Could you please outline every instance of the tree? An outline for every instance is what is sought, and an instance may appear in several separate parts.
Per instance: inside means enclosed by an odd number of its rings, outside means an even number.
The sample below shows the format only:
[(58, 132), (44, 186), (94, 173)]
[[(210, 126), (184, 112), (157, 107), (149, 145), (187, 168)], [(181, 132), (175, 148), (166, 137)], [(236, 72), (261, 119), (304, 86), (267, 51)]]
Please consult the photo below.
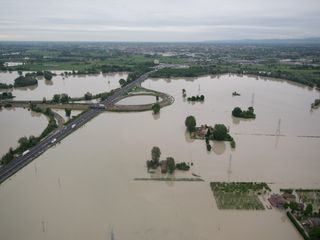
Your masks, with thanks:
[(292, 211), (296, 211), (299, 210), (299, 204), (297, 202), (293, 201), (291, 202), (290, 202), (289, 206)]
[(65, 111), (66, 116), (69, 117), (71, 116), (71, 109), (66, 108)]
[(53, 74), (49, 71), (44, 71), (44, 77), (45, 79), (51, 81), (49, 80), (53, 80), (52, 79)]
[(43, 97), (42, 103), (46, 103), (46, 97)]
[(57, 103), (61, 102), (60, 101), (60, 94), (54, 94), (52, 101), (52, 102)]
[(167, 160), (167, 165), (169, 173), (172, 174), (174, 172), (175, 168), (175, 163), (174, 158), (170, 157), (168, 157)]
[(186, 90), (184, 89), (182, 89), (182, 94), (185, 99), (186, 96)]
[(1, 160), (1, 164), (5, 165), (11, 161), (13, 160), (14, 156), (14, 154), (12, 149), (11, 147), (8, 153), (7, 153), (3, 156), (2, 156)]
[(125, 79), (121, 78), (119, 81), (120, 86), (123, 87), (127, 82)]
[(159, 103), (156, 103), (152, 105), (152, 109), (154, 114), (156, 114), (160, 112), (160, 107)]
[(21, 77), (23, 73), (20, 69), (18, 72), (19, 77), (20, 75)]
[(159, 159), (161, 154), (160, 148), (156, 146), (154, 146), (151, 151), (151, 157), (154, 163), (158, 164), (159, 163)]
[(92, 98), (92, 93), (88, 92), (87, 93), (86, 92), (84, 96), (85, 100), (91, 100)]
[(195, 130), (196, 124), (196, 120), (194, 116), (188, 116), (185, 120), (185, 125), (187, 128), (189, 132), (194, 132)]
[(314, 240), (312, 239), (316, 240), (320, 238), (320, 227), (318, 226), (319, 227), (315, 227), (310, 230), (309, 234), (311, 239)]
[(234, 117), (240, 117), (242, 113), (242, 111), (240, 107), (237, 107), (233, 109), (232, 114)]
[(63, 103), (68, 103), (69, 101), (69, 96), (68, 95), (64, 93), (65, 94), (61, 94), (60, 98), (60, 102)]
[(26, 76), (20, 76), (14, 80), (14, 87), (22, 87), (34, 85), (38, 84), (38, 82), (36, 78), (32, 75), (30, 74), (26, 74)]
[(313, 208), (312, 204), (309, 203), (309, 205), (308, 203), (304, 212), (305, 215), (307, 216), (311, 214), (312, 214), (313, 210)]
[(24, 136), (25, 137), (21, 137), (18, 141), (19, 144), (21, 148), (23, 148), (27, 147), (28, 143), (28, 138)]
[(215, 124), (213, 134), (213, 138), (216, 140), (221, 141), (226, 140), (226, 139), (228, 135), (228, 131), (227, 127), (223, 124)]

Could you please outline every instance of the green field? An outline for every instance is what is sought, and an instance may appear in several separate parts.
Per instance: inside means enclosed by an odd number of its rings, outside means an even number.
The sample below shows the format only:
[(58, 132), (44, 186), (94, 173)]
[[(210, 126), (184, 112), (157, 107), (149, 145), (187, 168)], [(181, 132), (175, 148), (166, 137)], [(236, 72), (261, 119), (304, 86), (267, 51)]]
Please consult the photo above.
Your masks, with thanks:
[(253, 210), (263, 210), (265, 209), (258, 197), (258, 195), (264, 194), (270, 190), (269, 186), (265, 183), (240, 182), (229, 182), (231, 183), (223, 182), (211, 182), (210, 185), (218, 208), (221, 209)]

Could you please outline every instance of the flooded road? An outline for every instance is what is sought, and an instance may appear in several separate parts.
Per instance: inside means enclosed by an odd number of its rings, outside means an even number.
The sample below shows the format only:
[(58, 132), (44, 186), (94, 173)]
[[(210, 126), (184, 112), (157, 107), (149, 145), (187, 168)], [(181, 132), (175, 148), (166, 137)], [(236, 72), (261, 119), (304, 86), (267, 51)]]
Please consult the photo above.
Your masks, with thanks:
[[(320, 138), (299, 136), (320, 136), (320, 111), (310, 112), (310, 103), (319, 96), (318, 92), (282, 81), (265, 80), (252, 77), (223, 75), (219, 77), (202, 77), (194, 81), (179, 79), (172, 80), (162, 79), (144, 81), (143, 87), (165, 92), (175, 97), (174, 105), (161, 109), (160, 115), (156, 116), (150, 112), (134, 113), (103, 113), (41, 156), (0, 186), (0, 239), (16, 240), (65, 239), (111, 239), (112, 232), (115, 239), (216, 239), (220, 240), (239, 239), (279, 239), (298, 240), (302, 239), (284, 214), (276, 210), (254, 211), (225, 211), (217, 209), (209, 184), (210, 181), (267, 181), (275, 190), (282, 186), (320, 188), (319, 171), (320, 167), (319, 154)], [(159, 146), (162, 153), (161, 158), (174, 157), (176, 162), (194, 162), (190, 172), (184, 173), (177, 171), (174, 177), (191, 177), (192, 172), (200, 175), (206, 182), (153, 182), (133, 181), (137, 177), (150, 177), (146, 170), (145, 163), (149, 158), (152, 146)], [(185, 132), (184, 119), (189, 115), (195, 115), (198, 124), (208, 124), (223, 123), (230, 127), (230, 131), (237, 145), (235, 150), (231, 150), (229, 143), (214, 143), (212, 152), (207, 152), (205, 142), (200, 140), (191, 140)], [(245, 121), (231, 118), (231, 111), (236, 105), (245, 108), (253, 104), (257, 116), (257, 120)], [(205, 102), (191, 104), (182, 99), (182, 88), (185, 88), (188, 96), (200, 94), (205, 95)], [(241, 93), (241, 97), (232, 97), (233, 90)], [(280, 136), (275, 136), (280, 121)]]
[[(119, 80), (122, 78), (126, 79), (127, 75), (126, 73), (112, 73), (108, 74), (86, 75), (81, 75), (71, 76), (65, 77), (58, 74), (62, 71), (57, 71), (58, 76), (53, 76), (52, 80), (48, 81), (43, 78), (38, 78), (38, 85), (27, 87), (15, 88), (12, 92), (15, 97), (15, 100), (42, 100), (44, 96), (47, 100), (52, 98), (54, 94), (61, 93), (66, 93), (72, 97), (82, 97), (85, 93), (89, 92), (93, 94), (104, 92), (108, 92), (114, 89), (119, 87)], [(17, 72), (0, 72), (0, 83), (14, 84), (14, 79), (18, 77)]]

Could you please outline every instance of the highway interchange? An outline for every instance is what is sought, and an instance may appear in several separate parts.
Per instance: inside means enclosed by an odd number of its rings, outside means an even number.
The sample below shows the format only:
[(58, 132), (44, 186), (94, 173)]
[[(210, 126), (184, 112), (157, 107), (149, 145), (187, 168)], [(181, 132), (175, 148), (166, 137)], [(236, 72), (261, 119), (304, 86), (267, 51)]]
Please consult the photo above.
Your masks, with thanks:
[[(31, 162), (40, 155), (70, 134), (75, 131), (82, 126), (101, 113), (106, 109), (102, 108), (98, 108), (94, 107), (84, 112), (78, 117), (67, 124), (63, 127), (59, 129), (54, 130), (51, 134), (35, 146), (30, 149), (6, 165), (2, 166), (0, 169), (0, 183), (4, 182), (7, 179)], [(100, 104), (104, 104), (105, 108), (116, 102), (119, 97), (125, 94), (134, 86), (142, 82), (147, 79), (150, 74), (156, 71), (161, 68), (168, 67), (168, 65), (158, 65), (155, 69), (142, 75), (137, 79), (133, 81), (125, 86), (115, 91), (113, 95), (109, 97), (105, 100), (100, 102)]]

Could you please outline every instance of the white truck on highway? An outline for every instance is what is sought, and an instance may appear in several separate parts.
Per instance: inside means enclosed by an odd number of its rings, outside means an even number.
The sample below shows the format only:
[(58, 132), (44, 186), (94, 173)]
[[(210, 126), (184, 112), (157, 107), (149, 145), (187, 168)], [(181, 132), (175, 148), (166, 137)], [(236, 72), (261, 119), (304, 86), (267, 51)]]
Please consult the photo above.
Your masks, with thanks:
[(51, 142), (52, 144), (56, 142), (57, 139), (55, 137)]
[(76, 125), (77, 124), (72, 124), (71, 128), (74, 128)]
[(30, 151), (31, 150), (27, 150), (23, 152), (22, 155), (23, 156), (29, 153)]

